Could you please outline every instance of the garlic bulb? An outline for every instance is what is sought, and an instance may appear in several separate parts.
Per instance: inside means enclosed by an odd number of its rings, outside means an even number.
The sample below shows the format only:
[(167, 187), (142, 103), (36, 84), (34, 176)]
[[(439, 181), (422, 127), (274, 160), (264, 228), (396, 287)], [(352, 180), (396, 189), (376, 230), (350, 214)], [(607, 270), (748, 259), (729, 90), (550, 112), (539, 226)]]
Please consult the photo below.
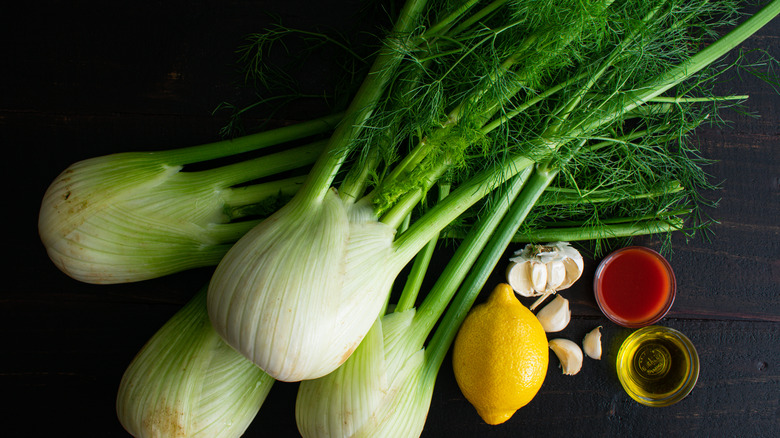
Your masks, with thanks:
[(599, 326), (594, 329), (585, 335), (583, 342), (583, 350), (587, 356), (597, 360), (601, 359), (602, 350), (601, 343), (601, 331), (600, 333), (601, 326)]
[(571, 313), (569, 306), (569, 301), (560, 295), (557, 295), (555, 299), (554, 299), (537, 313), (537, 317), (546, 332), (557, 332), (562, 330), (570, 323)]
[(568, 375), (575, 375), (580, 371), (584, 357), (581, 349), (576, 343), (570, 340), (562, 338), (557, 338), (549, 341), (549, 348), (555, 353), (559, 360), (563, 374)]
[(532, 310), (551, 294), (569, 287), (581, 276), (584, 266), (584, 262), (580, 253), (567, 242), (555, 242), (546, 245), (530, 244), (515, 253), (515, 257), (511, 258), (506, 273), (507, 281), (519, 295), (526, 297), (541, 297), (529, 308)]

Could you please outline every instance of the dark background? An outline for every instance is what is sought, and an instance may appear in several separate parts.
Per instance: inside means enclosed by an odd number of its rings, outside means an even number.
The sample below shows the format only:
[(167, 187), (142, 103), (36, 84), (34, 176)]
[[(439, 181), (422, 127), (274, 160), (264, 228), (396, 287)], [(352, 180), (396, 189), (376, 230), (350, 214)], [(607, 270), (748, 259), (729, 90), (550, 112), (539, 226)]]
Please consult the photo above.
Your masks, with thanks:
[[(5, 437), (67, 436), (126, 437), (113, 409), (116, 390), (125, 367), (149, 337), (209, 279), (209, 268), (136, 284), (101, 286), (78, 283), (58, 271), (49, 261), (37, 235), (37, 210), (46, 187), (67, 165), (85, 158), (121, 151), (166, 149), (216, 141), (230, 113), (215, 110), (223, 100), (240, 105), (255, 99), (242, 85), (234, 51), (248, 33), (261, 31), (276, 13), (290, 27), (332, 29), (373, 42), (363, 31), (375, 32), (394, 12), (390, 2), (228, 1), (148, 1), (136, 2), (46, 1), (3, 6), (0, 15), (2, 42), (0, 78), (0, 140), (4, 153), (4, 236), (9, 243), (0, 295), (0, 391), (7, 406), (1, 410)], [(597, 260), (588, 260), (582, 279), (563, 295), (572, 302), (573, 321), (560, 335), (577, 341), (596, 325), (603, 325), (605, 356), (601, 361), (587, 359), (577, 376), (561, 376), (554, 356), (542, 391), (503, 426), (486, 426), (457, 389), (448, 360), (442, 367), (423, 436), (779, 436), (780, 425), (780, 98), (771, 87), (751, 77), (736, 78), (732, 73), (722, 87), (749, 96), (748, 109), (761, 117), (730, 112), (723, 115), (733, 122), (727, 128), (702, 127), (698, 132), (703, 154), (718, 161), (709, 168), (714, 181), (723, 181), (723, 189), (709, 196), (722, 199), (713, 214), (719, 221), (710, 240), (675, 238), (671, 262), (677, 275), (678, 293), (674, 307), (661, 324), (678, 329), (694, 341), (701, 358), (701, 376), (691, 396), (668, 408), (647, 408), (636, 403), (623, 392), (613, 370), (617, 346), (628, 333), (601, 317), (592, 295), (591, 281)], [(295, 384), (276, 384), (246, 436), (297, 436), (294, 418)], [(347, 78), (337, 57), (323, 47), (305, 66), (291, 65), (285, 67), (300, 76), (304, 92), (330, 94), (321, 84), (341, 84)], [(295, 104), (247, 114), (245, 126), (277, 126), (326, 114), (339, 100), (308, 99)], [(776, 20), (744, 44), (744, 48), (763, 48), (780, 58), (780, 21)], [(658, 248), (656, 240), (638, 239), (637, 243)], [(496, 274), (489, 288), (502, 278)]]

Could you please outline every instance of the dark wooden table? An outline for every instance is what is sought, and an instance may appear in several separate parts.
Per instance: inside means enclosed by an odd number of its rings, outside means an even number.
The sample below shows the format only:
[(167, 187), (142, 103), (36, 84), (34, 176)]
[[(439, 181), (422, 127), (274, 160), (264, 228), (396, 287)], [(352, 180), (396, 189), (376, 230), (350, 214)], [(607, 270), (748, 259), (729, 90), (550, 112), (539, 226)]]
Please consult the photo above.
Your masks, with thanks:
[[(0, 137), (5, 154), (5, 238), (9, 240), (0, 298), (0, 393), (4, 397), (3, 437), (126, 437), (114, 411), (116, 389), (123, 371), (143, 343), (209, 279), (209, 268), (136, 284), (100, 286), (79, 283), (62, 274), (49, 261), (37, 235), (37, 210), (45, 188), (60, 171), (77, 160), (120, 151), (166, 149), (215, 141), (228, 113), (212, 113), (220, 102), (247, 98), (235, 85), (241, 78), (233, 67), (235, 50), (246, 34), (261, 30), (270, 19), (266, 12), (278, 13), (288, 26), (306, 28), (329, 16), (331, 27), (351, 33), (385, 17), (378, 2), (235, 1), (184, 2), (28, 2), (2, 14), (3, 43), (0, 88)], [(622, 391), (613, 369), (617, 346), (629, 331), (611, 324), (598, 312), (590, 285), (597, 260), (589, 260), (582, 280), (564, 294), (572, 303), (574, 319), (561, 335), (578, 340), (593, 327), (603, 324), (605, 355), (602, 361), (587, 360), (578, 376), (561, 376), (554, 356), (542, 390), (532, 402), (501, 426), (486, 426), (457, 389), (448, 361), (440, 373), (423, 436), (780, 436), (780, 97), (771, 87), (752, 77), (731, 74), (722, 86), (749, 95), (748, 108), (759, 118), (728, 111), (729, 127), (698, 129), (703, 155), (718, 161), (709, 168), (714, 181), (723, 181), (723, 190), (708, 195), (721, 199), (711, 240), (675, 238), (671, 262), (677, 275), (678, 293), (674, 307), (661, 324), (683, 331), (695, 344), (701, 359), (701, 378), (690, 396), (670, 408), (651, 408), (638, 405)], [(246, 436), (297, 436), (293, 407), (296, 384), (276, 384)], [(763, 48), (780, 59), (780, 21), (776, 20), (744, 44), (745, 49)], [(327, 107), (314, 100), (302, 108), (290, 105), (273, 114), (272, 123), (281, 124), (323, 114)], [(323, 65), (309, 70), (312, 90), (340, 75), (337, 69)], [(357, 20), (361, 3), (367, 8), (370, 19)], [(658, 241), (639, 238), (638, 243), (657, 248)], [(259, 122), (269, 115), (253, 114), (247, 121)]]

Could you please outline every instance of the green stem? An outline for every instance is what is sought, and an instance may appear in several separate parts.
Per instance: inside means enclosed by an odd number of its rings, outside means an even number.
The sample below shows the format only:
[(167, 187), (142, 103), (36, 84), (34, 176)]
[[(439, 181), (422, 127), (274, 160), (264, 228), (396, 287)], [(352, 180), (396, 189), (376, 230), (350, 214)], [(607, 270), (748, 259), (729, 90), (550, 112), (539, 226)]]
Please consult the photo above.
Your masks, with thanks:
[(162, 155), (171, 165), (181, 165), (205, 161), (260, 149), (324, 133), (333, 129), (342, 118), (343, 114), (339, 113), (292, 125), (232, 139), (196, 146), (165, 151), (156, 153)]
[(351, 167), (338, 189), (339, 195), (344, 202), (349, 204), (353, 203), (362, 196), (368, 185), (369, 180), (380, 162), (380, 159), (376, 149), (370, 148), (367, 153), (367, 156), (361, 161), (357, 161), (357, 164)]
[(496, 0), (483, 8), (456, 27), (448, 36), (452, 37), (456, 36), (484, 18), (493, 13), (506, 3), (507, 3), (507, 0)]
[(530, 210), (532, 209), (536, 201), (555, 176), (557, 171), (546, 171), (538, 168), (529, 180), (518, 197), (513, 203), (503, 220), (486, 246), (479, 256), (474, 266), (458, 291), (435, 331), (425, 351), (426, 359), (424, 381), (434, 381), (446, 354), (457, 333), (460, 326), (495, 267)]
[(479, 0), (468, 0), (461, 5), (443, 19), (428, 28), (424, 33), (422, 37), (425, 39), (429, 39), (438, 36), (451, 27), (454, 23), (477, 3), (479, 3)]
[(596, 240), (625, 237), (634, 237), (644, 235), (659, 234), (683, 230), (684, 221), (680, 218), (672, 218), (665, 220), (653, 220), (630, 223), (581, 227), (546, 228), (517, 233), (511, 240), (516, 243), (536, 243), (562, 241), (575, 241)]
[(281, 151), (276, 153), (207, 170), (187, 173), (194, 178), (200, 178), (204, 184), (213, 184), (223, 187), (227, 187), (261, 178), (304, 167), (314, 163), (328, 141), (320, 141), (306, 145)]
[[(421, 252), (416, 255), (410, 272), (404, 287), (394, 311), (398, 312), (410, 309), (414, 307), (435, 249), (438, 243), (439, 237), (438, 232), (435, 237), (431, 239)], [(439, 202), (449, 194), (449, 185), (440, 185), (439, 198)]]
[(422, 303), (416, 311), (413, 324), (408, 333), (414, 344), (422, 347), (426, 339), (446, 308), (461, 283), (471, 269), (480, 253), (487, 244), (496, 229), (528, 180), (531, 173), (530, 168), (508, 181), (505, 189), (496, 195), (495, 203), (461, 243)]
[(734, 100), (745, 100), (750, 97), (747, 95), (733, 95), (731, 96), (722, 96), (700, 97), (690, 97), (674, 96), (670, 97), (658, 96), (648, 100), (648, 102), (657, 103), (691, 103), (712, 102), (716, 102)]
[(245, 216), (251, 213), (251, 209), (245, 207), (280, 195), (291, 196), (295, 194), (305, 179), (305, 175), (293, 177), (246, 186), (231, 188), (224, 191), (222, 197), (225, 201), (226, 207), (234, 211), (230, 216), (234, 220)]
[[(540, 200), (536, 207), (566, 205), (571, 205), (585, 203), (597, 203), (613, 201), (617, 200), (614, 195), (609, 195), (609, 190), (595, 190), (582, 194), (577, 189), (555, 188), (548, 188), (547, 192), (557, 192), (560, 196), (553, 196), (548, 200)], [(685, 189), (678, 181), (670, 181), (654, 189), (628, 196), (621, 197), (619, 200), (623, 200), (632, 199), (632, 200), (645, 199), (676, 193)]]
[[(221, 249), (214, 245), (202, 245), (201, 250), (207, 249), (210, 250), (221, 251), (220, 257), (213, 260), (213, 263), (204, 266), (216, 265), (220, 260), (222, 255), (240, 238), (263, 220), (260, 219), (256, 220), (248, 220), (221, 224), (211, 225), (208, 230), (208, 236), (218, 243), (223, 245)], [(191, 257), (193, 258), (202, 257), (198, 252), (193, 251), (192, 256), (190, 253), (181, 255), (182, 258)]]
[[(403, 58), (403, 52), (396, 49), (400, 41), (388, 38), (373, 64), (371, 69), (348, 108), (344, 119), (336, 128), (320, 158), (315, 162), (307, 180), (299, 192), (303, 200), (323, 199), (345, 159), (354, 139), (359, 135), (366, 121), (372, 114), (381, 96)], [(415, 28), (427, 0), (409, 0), (405, 4), (393, 29), (393, 34), (402, 39)]]
[[(637, 223), (654, 220), (673, 220), (673, 218), (691, 214), (694, 210), (691, 208), (681, 208), (672, 210), (665, 210), (652, 213), (635, 216), (611, 217), (598, 219), (598, 226), (605, 225), (611, 225)], [(549, 222), (540, 222), (537, 229), (531, 231), (531, 233), (548, 228), (567, 228), (580, 227), (597, 226), (594, 222), (587, 220), (557, 220)]]
[(438, 235), (433, 239), (431, 239), (421, 252), (415, 256), (413, 265), (407, 278), (405, 284), (395, 308), (393, 312), (400, 312), (414, 308), (419, 293), (433, 254), (438, 242)]

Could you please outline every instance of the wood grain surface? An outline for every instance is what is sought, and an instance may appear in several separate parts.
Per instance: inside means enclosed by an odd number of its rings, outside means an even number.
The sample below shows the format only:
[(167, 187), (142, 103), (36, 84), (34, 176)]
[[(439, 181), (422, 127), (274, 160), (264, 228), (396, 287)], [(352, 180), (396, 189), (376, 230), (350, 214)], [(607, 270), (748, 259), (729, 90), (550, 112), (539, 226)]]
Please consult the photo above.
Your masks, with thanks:
[[(136, 284), (101, 286), (80, 283), (64, 275), (49, 261), (37, 234), (37, 216), (43, 192), (56, 175), (77, 160), (120, 151), (169, 149), (219, 140), (219, 130), (227, 123), (227, 112), (213, 112), (222, 101), (243, 102), (254, 97), (241, 90), (234, 51), (249, 33), (259, 31), (277, 15), (290, 27), (322, 26), (355, 34), (385, 26), (394, 11), (392, 2), (241, 1), (69, 2), (49, 0), (2, 8), (2, 68), (0, 72), (0, 140), (4, 153), (5, 237), (10, 241), (0, 291), (0, 391), (5, 401), (2, 437), (126, 437), (113, 407), (121, 375), (138, 350), (209, 278), (212, 270), (205, 268)], [(622, 391), (613, 369), (617, 347), (629, 332), (608, 322), (598, 311), (590, 286), (598, 259), (588, 259), (582, 280), (564, 294), (572, 302), (573, 322), (561, 335), (577, 341), (594, 326), (604, 325), (604, 360), (586, 360), (580, 375), (562, 376), (555, 356), (539, 396), (502, 426), (486, 426), (457, 389), (448, 360), (439, 375), (423, 437), (612, 436), (780, 436), (780, 99), (777, 90), (753, 77), (730, 73), (720, 87), (750, 96), (746, 107), (753, 115), (727, 111), (728, 127), (703, 127), (697, 131), (703, 155), (716, 161), (709, 168), (713, 181), (722, 181), (722, 189), (706, 195), (720, 202), (710, 213), (718, 221), (709, 240), (675, 237), (671, 262), (677, 276), (678, 292), (674, 307), (661, 324), (683, 331), (693, 342), (701, 358), (701, 374), (692, 395), (670, 408), (647, 408), (636, 403)], [(297, 436), (294, 415), (295, 384), (277, 384), (245, 436)], [(313, 99), (272, 112), (248, 115), (247, 124), (265, 122), (271, 127), (322, 115), (329, 105)], [(322, 86), (344, 78), (325, 48), (305, 67), (291, 67), (307, 73), (306, 91), (322, 94)], [(780, 59), (780, 21), (775, 20), (743, 45), (745, 49), (761, 48)], [(657, 248), (658, 241), (642, 237), (636, 243)], [(495, 272), (489, 287), (503, 279)]]

